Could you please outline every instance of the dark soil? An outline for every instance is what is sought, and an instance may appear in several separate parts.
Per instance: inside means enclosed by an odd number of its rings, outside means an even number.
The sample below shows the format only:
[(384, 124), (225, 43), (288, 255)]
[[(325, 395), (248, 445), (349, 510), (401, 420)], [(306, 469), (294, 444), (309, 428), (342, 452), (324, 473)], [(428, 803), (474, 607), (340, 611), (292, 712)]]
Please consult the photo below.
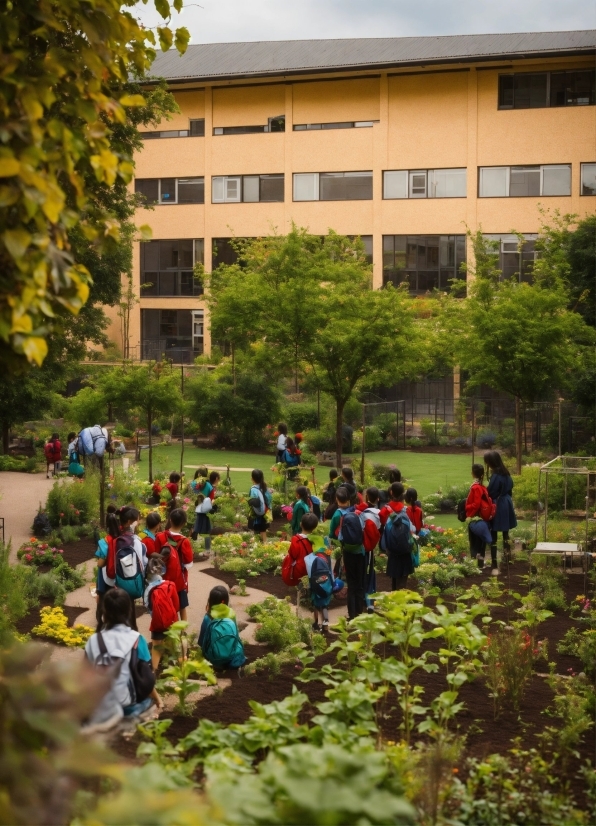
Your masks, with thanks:
[[(32, 628), (39, 624), (41, 620), (40, 611), (42, 607), (53, 606), (52, 600), (40, 600), (40, 605), (31, 609), (28, 614), (21, 619), (16, 624), (16, 630), (21, 634), (26, 634), (31, 632)], [(68, 619), (69, 628), (73, 626), (76, 619), (80, 614), (85, 612), (87, 609), (83, 607), (61, 606)], [(37, 639), (44, 639), (42, 636)], [(53, 639), (49, 641), (55, 642)]]
[(81, 563), (90, 561), (94, 558), (97, 547), (96, 542), (91, 538), (86, 537), (63, 544), (59, 546), (63, 551), (62, 557), (71, 567), (75, 567)]

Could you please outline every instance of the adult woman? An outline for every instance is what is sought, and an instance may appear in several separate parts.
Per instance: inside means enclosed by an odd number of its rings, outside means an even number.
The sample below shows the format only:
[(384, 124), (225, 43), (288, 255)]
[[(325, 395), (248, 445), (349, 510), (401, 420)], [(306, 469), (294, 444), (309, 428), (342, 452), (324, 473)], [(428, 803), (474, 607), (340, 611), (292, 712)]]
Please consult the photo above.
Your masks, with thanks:
[(509, 531), (517, 526), (517, 521), (512, 500), (513, 481), (509, 472), (503, 463), (501, 455), (496, 451), (492, 450), (484, 453), (484, 461), (490, 471), (490, 476), (488, 486), (488, 494), (496, 505), (496, 514), (490, 525), (492, 538), (491, 549), (491, 565), (493, 574), (498, 571), (497, 558), (497, 544), (498, 532), (503, 534), (503, 556), (508, 561), (510, 550)]
[(154, 687), (149, 696), (141, 699), (136, 696), (130, 668), (132, 652), (135, 648), (138, 660), (150, 663), (151, 659), (145, 638), (130, 627), (131, 599), (127, 592), (120, 588), (114, 587), (105, 594), (102, 606), (102, 630), (90, 637), (85, 646), (85, 654), (90, 663), (97, 667), (116, 665), (113, 682), (100, 704), (89, 721), (89, 728), (95, 730), (109, 729), (121, 718), (138, 716), (147, 711), (153, 703), (160, 709), (161, 701)]

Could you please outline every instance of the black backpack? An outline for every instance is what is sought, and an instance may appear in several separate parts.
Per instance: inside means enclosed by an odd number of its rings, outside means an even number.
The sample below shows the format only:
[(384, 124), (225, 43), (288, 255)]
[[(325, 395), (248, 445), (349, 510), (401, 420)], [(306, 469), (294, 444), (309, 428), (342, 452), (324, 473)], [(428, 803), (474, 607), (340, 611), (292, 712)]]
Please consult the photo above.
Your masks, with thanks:
[(52, 527), (48, 515), (42, 511), (39, 510), (33, 521), (33, 534), (37, 537), (44, 537), (49, 535), (52, 531)]
[(379, 546), (382, 551), (392, 556), (410, 554), (412, 550), (412, 539), (409, 519), (404, 508), (400, 511), (391, 515), (387, 521), (382, 534)]
[(457, 505), (457, 517), (460, 522), (465, 522), (467, 517), (466, 516), (466, 499), (460, 499)]

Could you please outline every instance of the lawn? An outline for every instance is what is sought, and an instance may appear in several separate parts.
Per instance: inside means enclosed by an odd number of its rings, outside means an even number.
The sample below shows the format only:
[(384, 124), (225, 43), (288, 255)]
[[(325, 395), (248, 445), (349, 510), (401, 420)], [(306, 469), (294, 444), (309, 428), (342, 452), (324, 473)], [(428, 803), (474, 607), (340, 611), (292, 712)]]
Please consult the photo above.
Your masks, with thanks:
[[(393, 464), (401, 470), (408, 484), (416, 488), (420, 497), (436, 492), (440, 487), (444, 490), (452, 484), (460, 484), (470, 481), (471, 456), (455, 454), (419, 454), (408, 451), (380, 451), (365, 455), (369, 462), (383, 464)], [(195, 467), (204, 464), (207, 468), (218, 467), (246, 468), (246, 471), (231, 471), (232, 482), (238, 487), (243, 488), (249, 485), (250, 473), (251, 468), (260, 468), (264, 471), (266, 479), (270, 480), (272, 476), (270, 469), (274, 461), (274, 454), (263, 454), (226, 450), (208, 449), (185, 446), (184, 465), (187, 476), (192, 476)], [(178, 443), (170, 445), (161, 445), (154, 448), (153, 461), (155, 471), (180, 470), (180, 447)], [(328, 469), (320, 466), (316, 471), (317, 483), (324, 483), (328, 478)], [(148, 465), (148, 453), (145, 449), (141, 455), (141, 473), (147, 473)]]

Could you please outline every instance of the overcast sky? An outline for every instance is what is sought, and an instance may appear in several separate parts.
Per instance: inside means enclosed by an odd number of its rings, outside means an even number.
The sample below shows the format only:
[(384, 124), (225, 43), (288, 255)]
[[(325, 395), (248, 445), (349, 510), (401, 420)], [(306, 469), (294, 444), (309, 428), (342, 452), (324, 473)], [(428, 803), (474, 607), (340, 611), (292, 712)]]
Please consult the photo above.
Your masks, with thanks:
[[(191, 43), (324, 38), (385, 37), (560, 30), (596, 28), (596, 0), (199, 0), (185, 0), (186, 8), (172, 20), (172, 25), (184, 25), (191, 31)], [(154, 11), (152, 0), (147, 5), (137, 4), (138, 17), (148, 26), (154, 26), (161, 20)]]

